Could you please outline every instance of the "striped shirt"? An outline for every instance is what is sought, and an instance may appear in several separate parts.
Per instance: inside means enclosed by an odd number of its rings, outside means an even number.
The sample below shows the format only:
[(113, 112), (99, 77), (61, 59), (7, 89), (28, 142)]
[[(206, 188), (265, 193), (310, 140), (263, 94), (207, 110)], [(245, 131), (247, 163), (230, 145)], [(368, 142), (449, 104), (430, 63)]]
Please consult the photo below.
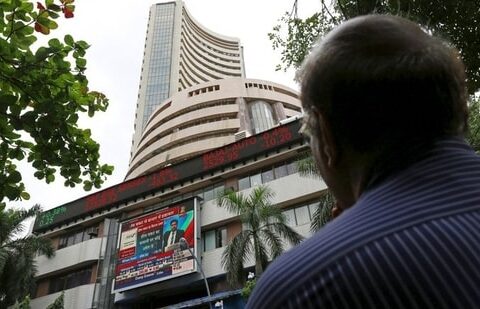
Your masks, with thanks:
[(362, 195), (356, 204), (303, 243), (282, 255), (270, 265), (260, 279), (247, 304), (247, 308), (480, 308), (480, 158), (462, 139), (452, 138), (437, 142), (426, 158), (395, 174)]

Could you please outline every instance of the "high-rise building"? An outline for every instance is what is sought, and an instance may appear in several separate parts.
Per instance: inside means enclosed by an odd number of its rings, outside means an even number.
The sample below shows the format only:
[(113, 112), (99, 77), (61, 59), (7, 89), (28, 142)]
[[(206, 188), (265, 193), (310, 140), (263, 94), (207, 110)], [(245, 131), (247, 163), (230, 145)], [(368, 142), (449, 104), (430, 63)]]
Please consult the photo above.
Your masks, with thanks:
[(231, 77), (245, 77), (242, 49), (239, 39), (221, 35), (211, 31), (195, 21), (184, 5), (182, 1), (177, 1), (155, 4), (151, 6), (149, 16), (140, 81), (134, 129), (134, 136), (132, 142), (132, 149), (136, 149), (138, 141), (144, 130), (146, 124), (155, 109), (164, 104), (166, 99), (178, 92), (201, 83)]
[[(56, 253), (54, 258), (38, 257), (37, 289), (31, 302), (31, 308), (45, 308), (64, 291), (66, 308), (204, 308), (210, 304), (218, 304), (225, 308), (242, 308), (244, 303), (239, 288), (228, 285), (221, 261), (225, 246), (244, 229), (239, 216), (217, 205), (216, 197), (227, 188), (248, 196), (257, 185), (267, 185), (275, 194), (271, 203), (282, 210), (289, 225), (303, 236), (310, 235), (310, 220), (326, 187), (322, 180), (299, 176), (295, 161), (308, 148), (299, 131), (300, 103), (296, 91), (272, 82), (245, 78), (239, 40), (216, 34), (195, 22), (180, 1), (153, 5), (150, 14), (136, 120), (136, 128), (129, 169), (126, 181), (47, 211), (36, 219), (32, 232), (52, 240)], [(255, 271), (252, 256), (246, 258), (246, 272)], [(208, 297), (206, 283), (211, 293)]]

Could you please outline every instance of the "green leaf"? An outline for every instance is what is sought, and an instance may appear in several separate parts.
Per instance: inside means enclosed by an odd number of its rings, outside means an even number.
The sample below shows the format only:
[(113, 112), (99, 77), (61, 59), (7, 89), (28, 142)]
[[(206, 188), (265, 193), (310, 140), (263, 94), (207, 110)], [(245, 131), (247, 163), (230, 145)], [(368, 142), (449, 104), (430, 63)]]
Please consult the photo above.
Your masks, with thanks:
[(18, 198), (20, 191), (17, 187), (17, 186), (11, 184), (7, 184), (9, 185), (4, 186), (4, 191), (5, 197), (6, 195), (9, 200), (15, 200)]
[(29, 200), (30, 198), (30, 197), (29, 193), (28, 193), (24, 191), (20, 193), (20, 197), (25, 200)]
[(21, 181), (22, 179), (21, 175), (18, 171), (15, 171), (11, 172), (8, 178), (9, 181), (13, 183), (17, 183)]
[(76, 66), (80, 69), (85, 69), (86, 67), (86, 63), (87, 63), (86, 59), (82, 58), (78, 58), (77, 60), (76, 58)]
[(41, 180), (42, 179), (45, 177), (44, 173), (42, 171), (38, 171), (34, 173), (34, 176), (39, 179)]
[(49, 54), (49, 49), (44, 47), (40, 47), (39, 50), (38, 48), (35, 54), (35, 57), (37, 61), (44, 60)]
[[(51, 3), (53, 4), (51, 4), (47, 6), (49, 10), (51, 10), (55, 12), (57, 12), (61, 11), (61, 7), (58, 5)], [(52, 15), (53, 18), (52, 12), (49, 13)]]
[(84, 50), (88, 49), (90, 46), (89, 44), (84, 41), (80, 40), (82, 41), (77, 41), (76, 44), (78, 47)]
[(66, 36), (65, 34), (64, 41), (68, 46), (72, 46), (73, 47), (75, 43), (73, 37), (71, 35), (67, 34)]
[(62, 44), (61, 43), (57, 38), (53, 38), (48, 41), (48, 45), (53, 48), (57, 49), (61, 49), (62, 48)]
[(48, 24), (48, 28), (51, 29), (56, 29), (58, 28), (58, 24), (54, 21), (53, 20), (49, 20)]
[(52, 174), (48, 174), (46, 177), (46, 182), (49, 183), (54, 182), (55, 178), (56, 177)]

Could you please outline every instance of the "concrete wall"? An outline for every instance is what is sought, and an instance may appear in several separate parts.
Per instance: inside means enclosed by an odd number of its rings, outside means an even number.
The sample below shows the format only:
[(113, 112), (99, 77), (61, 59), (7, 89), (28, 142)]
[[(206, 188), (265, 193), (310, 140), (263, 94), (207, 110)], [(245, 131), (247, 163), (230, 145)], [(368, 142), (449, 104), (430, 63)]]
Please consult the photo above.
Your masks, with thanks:
[[(95, 288), (95, 284), (89, 284), (76, 287), (71, 289), (65, 290), (64, 301), (64, 309), (81, 309), (92, 308), (92, 303), (94, 295)], [(56, 293), (37, 298), (30, 301), (30, 305), (32, 309), (45, 309), (49, 305), (55, 301), (55, 299), (61, 295), (61, 292)]]
[(55, 271), (58, 271), (69, 268), (78, 264), (86, 263), (86, 262), (98, 260), (102, 244), (102, 238), (95, 238), (58, 250), (57, 249), (55, 256), (49, 259), (43, 255), (36, 258), (36, 260), (38, 267), (37, 276), (39, 277)]

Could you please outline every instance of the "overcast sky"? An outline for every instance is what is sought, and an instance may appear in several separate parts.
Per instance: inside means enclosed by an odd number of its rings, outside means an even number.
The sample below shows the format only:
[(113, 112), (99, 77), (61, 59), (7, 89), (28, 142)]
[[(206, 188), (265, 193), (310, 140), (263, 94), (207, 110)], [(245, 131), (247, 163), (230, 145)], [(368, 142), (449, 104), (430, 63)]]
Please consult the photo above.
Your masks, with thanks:
[[(106, 113), (97, 113), (93, 118), (82, 121), (82, 126), (91, 128), (95, 140), (100, 143), (101, 161), (115, 166), (114, 174), (108, 179), (103, 188), (122, 182), (127, 171), (138, 87), (149, 8), (154, 3), (163, 2), (148, 0), (76, 0), (75, 18), (58, 20), (59, 29), (53, 31), (51, 37), (61, 37), (68, 32), (77, 40), (86, 40), (91, 46), (87, 52), (87, 73), (90, 89), (105, 93), (111, 102)], [(279, 62), (280, 56), (278, 51), (273, 51), (267, 34), (285, 12), (291, 11), (294, 0), (185, 0), (186, 6), (193, 17), (204, 26), (217, 33), (239, 38), (243, 46), (247, 78), (263, 79), (276, 82), (298, 89), (293, 80), (294, 72), (276, 72), (275, 67)], [(25, 166), (21, 166), (23, 179), (32, 198), (28, 201), (16, 202), (8, 205), (27, 207), (37, 203), (48, 209), (67, 203), (88, 194), (79, 187), (74, 189), (64, 187), (62, 179), (58, 176), (56, 182), (48, 185), (30, 175), (34, 173)], [(299, 16), (311, 15), (318, 9), (320, 1), (308, 0), (299, 0)]]

